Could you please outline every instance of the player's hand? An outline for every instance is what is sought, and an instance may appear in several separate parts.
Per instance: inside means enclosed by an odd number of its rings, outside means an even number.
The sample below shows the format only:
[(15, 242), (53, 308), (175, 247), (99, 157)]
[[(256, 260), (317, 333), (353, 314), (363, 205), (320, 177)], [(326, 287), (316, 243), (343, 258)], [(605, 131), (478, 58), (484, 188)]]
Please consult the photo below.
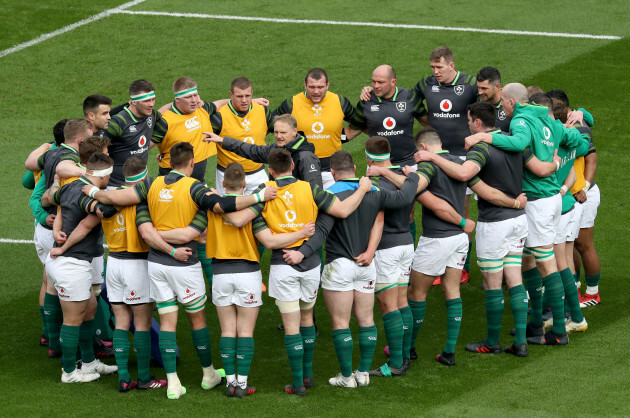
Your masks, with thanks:
[(373, 165), (369, 165), (367, 171), (366, 170), (366, 175), (370, 177), (378, 176), (382, 175), (385, 169), (379, 166)]
[(354, 258), (358, 266), (369, 266), (371, 263), (373, 259), (374, 255), (374, 253), (370, 251), (367, 251)]
[(370, 191), (371, 191), (373, 186), (370, 179), (368, 177), (364, 176), (360, 179), (359, 183), (359, 187), (363, 188), (369, 192)]
[(470, 219), (466, 219), (466, 224), (463, 228), (463, 233), (464, 231), (467, 235), (468, 234), (472, 233), (476, 225), (474, 221)]
[(515, 199), (518, 201), (519, 205), (519, 209), (524, 209), (527, 203), (527, 198), (525, 194), (526, 193), (522, 193)]
[(402, 170), (404, 175), (407, 176), (411, 173), (416, 171), (414, 169), (412, 166), (407, 166), (407, 165), (402, 168)]
[(173, 256), (174, 259), (181, 262), (186, 262), (191, 255), (192, 255), (192, 251), (191, 248), (187, 247), (179, 247), (181, 248), (176, 248), (176, 250)]
[(315, 232), (315, 223), (313, 222), (308, 222), (303, 226), (301, 230), (304, 239), (305, 238), (309, 238), (313, 236)]
[(159, 164), (162, 161), (164, 154), (158, 153), (156, 156), (156, 160)]
[(585, 192), (583, 191), (585, 190), (581, 190), (574, 194), (574, 197), (578, 202), (583, 203), (587, 201), (587, 197)]
[(360, 96), (360, 100), (363, 101), (367, 101), (370, 99), (373, 88), (370, 86), (364, 86), (362, 90)]
[(274, 199), (277, 197), (277, 191), (276, 187), (270, 186), (269, 186), (265, 188), (264, 193), (264, 199), (262, 199), (266, 202)]
[(552, 158), (552, 162), (556, 163), (558, 168), (561, 165), (562, 161), (562, 160), (558, 155), (558, 151), (557, 147), (554, 151), (554, 154)]
[(212, 142), (220, 144), (222, 144), (223, 140), (223, 138), (213, 132), (204, 132), (202, 133), (206, 136), (203, 139), (204, 142)]
[(51, 258), (53, 258), (53, 259), (59, 256), (63, 255), (64, 251), (59, 247), (55, 247), (51, 249), (50, 254)]
[(433, 161), (433, 158), (437, 155), (434, 153), (423, 150), (415, 153), (414, 156), (415, 162), (418, 163), (425, 161)]
[(52, 227), (53, 226), (56, 215), (54, 214), (49, 214), (46, 218), (46, 225), (50, 227)]
[(66, 242), (67, 238), (67, 236), (64, 232), (60, 231), (58, 232), (53, 232), (55, 241), (58, 243), (56, 244), (62, 245)]
[(207, 194), (208, 196), (214, 194), (219, 195), (218, 189), (217, 191), (215, 188), (209, 188), (209, 192), (206, 192), (206, 196)]
[(289, 250), (285, 249), (283, 250), (284, 254), (283, 257), (286, 263), (290, 265), (295, 265), (300, 263), (304, 258), (304, 254), (296, 250)]
[(572, 128), (574, 124), (578, 123), (582, 126), (584, 126), (584, 114), (582, 111), (578, 110), (574, 110), (568, 113), (566, 125), (571, 125)]
[(263, 106), (268, 107), (270, 103), (268, 99), (264, 98), (255, 98), (251, 100), (253, 102)]
[(95, 187), (91, 184), (89, 185), (84, 185), (82, 188), (82, 193), (88, 196), (89, 196), (90, 190), (91, 192), (92, 187)]
[[(489, 134), (483, 133), (476, 133), (465, 138), (465, 149), (469, 150), (472, 146), (484, 141), (484, 137)], [(489, 135), (490, 137), (491, 139), (491, 135)]]

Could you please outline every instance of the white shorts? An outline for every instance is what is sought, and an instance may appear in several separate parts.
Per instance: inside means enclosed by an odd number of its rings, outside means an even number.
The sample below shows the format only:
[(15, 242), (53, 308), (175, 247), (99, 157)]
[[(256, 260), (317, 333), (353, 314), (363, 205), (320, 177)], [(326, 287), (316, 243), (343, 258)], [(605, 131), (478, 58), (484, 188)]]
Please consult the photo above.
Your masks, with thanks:
[[(246, 174), (245, 180), (246, 184), (243, 195), (250, 195), (257, 189), (259, 185), (269, 181), (269, 177), (264, 169), (251, 174)], [(223, 185), (224, 176), (224, 172), (218, 169), (217, 168), (215, 178), (215, 182), (216, 188), (220, 195), (224, 195), (226, 192), (225, 188)]]
[(594, 224), (601, 198), (599, 189), (597, 185), (595, 185), (586, 193), (587, 199), (582, 205), (583, 209), (581, 218), (579, 223), (581, 228), (589, 228), (594, 227)]
[(34, 238), (33, 238), (37, 254), (42, 264), (46, 264), (46, 259), (52, 248), (54, 244), (53, 231), (45, 228), (40, 224), (36, 221), (35, 222)]
[(360, 266), (353, 260), (345, 258), (338, 258), (325, 265), (322, 274), (322, 288), (327, 290), (338, 291), (358, 291), (364, 293), (374, 293), (376, 281), (376, 270), (373, 262), (367, 266)]
[(528, 225), (528, 233), (525, 244), (527, 248), (539, 247), (553, 244), (557, 229), (559, 225), (562, 207), (562, 199), (559, 193), (550, 197), (538, 199), (533, 201), (528, 201), (525, 209)]
[(442, 238), (430, 238), (421, 236), (416, 249), (412, 266), (413, 270), (429, 276), (436, 277), (445, 273), (446, 267), (458, 269), (463, 269), (468, 250), (468, 237), (464, 232), (450, 237)]
[(572, 229), (567, 237), (567, 242), (574, 242), (579, 235), (580, 229), (580, 220), (582, 216), (583, 208), (583, 204), (576, 203), (573, 212), (575, 212), (574, 221), (572, 225)]
[(321, 174), (323, 189), (326, 189), (331, 186), (335, 183), (335, 181), (330, 171), (322, 171)]
[(84, 301), (89, 299), (91, 294), (91, 280), (93, 272), (92, 266), (88, 261), (70, 257), (60, 256), (54, 259), (48, 256), (46, 260), (45, 266), (48, 277), (51, 281), (58, 293), (60, 301)]
[(270, 266), (269, 281), (269, 296), (275, 299), (285, 302), (291, 302), (299, 300), (309, 303), (316, 301), (320, 280), (320, 266), (304, 272), (299, 272), (288, 265), (280, 264), (274, 264)]
[(176, 297), (179, 302), (183, 304), (193, 301), (205, 295), (206, 291), (205, 282), (200, 262), (193, 265), (185, 266), (169, 266), (148, 261), (148, 271), (150, 279), (151, 289), (150, 297), (157, 302), (163, 302)]
[(92, 277), (91, 281), (93, 285), (98, 285), (104, 283), (104, 256), (100, 256), (98, 257), (94, 257), (91, 264), (93, 269)]
[(397, 283), (400, 285), (408, 285), (411, 267), (414, 256), (414, 248), (413, 244), (408, 244), (375, 251), (374, 261), (376, 272), (376, 283), (381, 284)]
[(259, 270), (254, 272), (239, 273), (217, 274), (213, 275), (212, 288), (212, 300), (215, 306), (226, 306), (237, 305), (243, 307), (258, 307), (262, 305), (262, 272)]
[(526, 215), (524, 213), (517, 217), (501, 221), (493, 222), (478, 222), (476, 228), (476, 233), (475, 237), (476, 243), (476, 253), (478, 259), (502, 259), (510, 252), (522, 252), (527, 235), (528, 228)]
[[(569, 236), (573, 236), (576, 222), (576, 211), (575, 207), (579, 205), (575, 203), (574, 209), (566, 213), (561, 215), (560, 220), (556, 234), (554, 240), (554, 245), (566, 243), (569, 240)], [(574, 238), (570, 241), (574, 241)]]
[(110, 253), (108, 260), (106, 275), (107, 291), (107, 295), (110, 302), (120, 302), (130, 305), (143, 304), (151, 302), (150, 295), (150, 281), (148, 273), (148, 263), (146, 259), (120, 259), (112, 257)]

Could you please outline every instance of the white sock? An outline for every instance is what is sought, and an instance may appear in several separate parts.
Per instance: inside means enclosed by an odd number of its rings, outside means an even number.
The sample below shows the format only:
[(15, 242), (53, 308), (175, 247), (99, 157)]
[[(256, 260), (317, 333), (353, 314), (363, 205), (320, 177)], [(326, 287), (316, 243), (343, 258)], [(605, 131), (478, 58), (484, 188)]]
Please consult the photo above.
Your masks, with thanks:
[(587, 284), (586, 294), (590, 295), (594, 295), (598, 293), (598, 285), (594, 286), (588, 286)]
[(228, 384), (236, 383), (236, 375), (234, 374), (230, 375), (226, 375), (226, 380)]
[(166, 375), (169, 388), (180, 387), (181, 383), (178, 377), (177, 373), (167, 373)]
[(247, 382), (248, 376), (238, 375), (238, 382), (239, 386), (243, 389), (247, 386)]

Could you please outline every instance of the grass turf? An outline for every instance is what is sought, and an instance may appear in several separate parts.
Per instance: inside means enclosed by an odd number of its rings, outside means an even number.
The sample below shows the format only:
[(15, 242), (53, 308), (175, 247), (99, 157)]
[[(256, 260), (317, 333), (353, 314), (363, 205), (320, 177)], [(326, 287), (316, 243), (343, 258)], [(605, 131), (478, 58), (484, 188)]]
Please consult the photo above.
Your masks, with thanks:
[[(630, 40), (607, 41), (377, 28), (363, 28), (121, 15), (114, 15), (0, 59), (1, 138), (6, 151), (0, 181), (5, 199), (0, 220), (1, 238), (28, 239), (32, 236), (32, 218), (26, 207), (28, 192), (18, 186), (27, 152), (50, 138), (51, 126), (62, 117), (80, 117), (83, 97), (95, 92), (106, 94), (119, 103), (125, 100), (129, 82), (143, 76), (154, 82), (159, 103), (169, 102), (171, 81), (184, 74), (195, 78), (206, 101), (226, 96), (231, 78), (243, 74), (253, 79), (255, 95), (269, 97), (273, 107), (300, 90), (304, 72), (316, 65), (328, 70), (332, 90), (356, 101), (360, 87), (369, 83), (371, 69), (383, 62), (391, 63), (398, 72), (399, 85), (409, 88), (429, 72), (427, 57), (432, 48), (443, 43), (454, 49), (457, 68), (474, 74), (481, 66), (494, 65), (502, 71), (504, 82), (515, 81), (566, 90), (574, 107), (585, 106), (595, 117), (594, 133), (600, 163), (596, 179), (603, 194), (594, 238), (602, 261), (602, 305), (584, 310), (590, 325), (588, 333), (572, 336), (569, 347), (530, 347), (530, 358), (473, 355), (462, 350), (464, 344), (482, 339), (486, 329), (480, 273), (473, 269), (471, 284), (462, 288), (464, 312), (455, 368), (445, 368), (433, 360), (445, 342), (445, 306), (440, 290), (434, 289), (428, 298), (427, 317), (417, 342), (419, 357), (405, 379), (374, 380), (370, 387), (349, 391), (327, 386), (326, 379), (338, 372), (329, 318), (321, 301), (316, 309), (321, 334), (317, 341), (314, 365), (316, 386), (305, 399), (283, 395), (280, 388), (291, 380), (281, 333), (275, 329), (281, 318), (266, 294), (256, 330), (256, 350), (249, 380), (260, 392), (240, 402), (226, 399), (219, 388), (208, 393), (200, 389), (201, 370), (190, 340), (190, 330), (182, 315), (177, 339), (182, 352), (177, 370), (189, 392), (180, 402), (167, 402), (164, 390), (118, 394), (116, 377), (104, 377), (97, 384), (64, 386), (59, 381), (60, 363), (46, 358), (44, 349), (37, 346), (40, 324), (36, 303), (42, 271), (32, 246), (2, 243), (0, 301), (1, 318), (0, 384), (4, 395), (0, 410), (5, 415), (65, 415), (68, 410), (78, 414), (133, 415), (144, 412), (233, 415), (255, 414), (266, 415), (357, 415), (366, 411), (376, 415), (580, 415), (587, 414), (628, 415), (627, 335), (630, 316), (624, 308), (626, 287), (621, 260), (629, 243), (626, 230), (628, 200), (623, 193), (611, 193), (628, 183), (628, 138), (623, 105), (629, 87), (627, 54)], [(591, 2), (584, 3), (588, 19), (578, 10), (565, 10), (566, 3), (531, 2), (523, 8), (529, 19), (509, 24), (510, 5), (496, 5), (481, 24), (467, 3), (452, 2), (439, 8), (395, 1), (375, 18), (380, 3), (368, 2), (360, 8), (346, 4), (297, 2), (289, 6), (255, 2), (223, 2), (209, 7), (198, 1), (147, 1), (132, 9), (298, 18), (393, 22), (600, 34), (627, 35), (628, 6), (614, 1), (606, 10)], [(6, 17), (0, 30), (0, 48), (6, 48), (120, 4), (116, 2), (42, 2), (26, 10), (20, 2), (1, 1)], [(211, 304), (207, 310), (213, 345), (213, 357), (218, 364), (218, 321)], [(363, 136), (343, 147), (353, 153), (360, 173), (364, 169)], [(379, 340), (373, 366), (384, 363), (382, 322), (376, 312)], [(503, 318), (502, 342), (508, 345), (512, 317), (508, 307)], [(355, 331), (355, 365), (358, 358), (358, 337)], [(208, 183), (214, 183), (214, 171), (208, 170)], [(267, 258), (262, 271), (269, 271)], [(163, 370), (153, 372), (163, 378)]]

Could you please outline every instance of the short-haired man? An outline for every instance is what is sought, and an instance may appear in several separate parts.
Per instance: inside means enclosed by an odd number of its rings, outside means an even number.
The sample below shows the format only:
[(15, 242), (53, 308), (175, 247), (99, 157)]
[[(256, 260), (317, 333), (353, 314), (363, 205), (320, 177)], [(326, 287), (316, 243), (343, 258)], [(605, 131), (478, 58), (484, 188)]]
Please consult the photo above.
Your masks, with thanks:
[(495, 109), (496, 115), (494, 126), (503, 132), (509, 132), (509, 127), (511, 119), (507, 117), (503, 108), (501, 105), (501, 76), (499, 70), (493, 67), (488, 66), (481, 69), (476, 76), (478, 92), (482, 100), (492, 105)]
[[(212, 365), (210, 346), (210, 336), (205, 317), (206, 290), (197, 252), (197, 242), (193, 241), (180, 245), (175, 245), (169, 256), (154, 248), (150, 249), (148, 261), (152, 297), (156, 300), (160, 317), (160, 349), (168, 379), (167, 398), (176, 400), (187, 391), (181, 384), (176, 369), (176, 333), (178, 310), (178, 301), (184, 306), (192, 329), (192, 339), (203, 369), (202, 389), (210, 389), (220, 383), (221, 377)], [(186, 142), (175, 144), (171, 150), (171, 162), (173, 169), (167, 176), (158, 177), (152, 182), (137, 183), (133, 188), (109, 191), (100, 191), (93, 188), (85, 188), (84, 192), (107, 204), (126, 205), (148, 202), (149, 214), (142, 220), (151, 221), (159, 231), (192, 226), (200, 232), (206, 229), (207, 221), (204, 211), (211, 210), (216, 212), (237, 210), (258, 202), (275, 197), (275, 189), (265, 188), (255, 195), (238, 197), (230, 196), (221, 197), (212, 193), (198, 181), (190, 177), (195, 167), (193, 146)], [(173, 259), (179, 250), (189, 253), (189, 259), (184, 263)]]
[(180, 77), (173, 83), (174, 102), (162, 113), (162, 117), (156, 124), (153, 130), (151, 141), (156, 143), (160, 152), (159, 175), (165, 175), (171, 170), (170, 159), (170, 150), (176, 143), (189, 142), (194, 148), (195, 168), (192, 177), (204, 183), (207, 163), (207, 158), (216, 154), (216, 145), (202, 142), (204, 137), (203, 132), (212, 131), (210, 116), (217, 111), (217, 106), (213, 103), (200, 101), (196, 80), (189, 77)]
[(315, 146), (314, 154), (320, 159), (322, 181), (323, 187), (327, 188), (334, 182), (330, 169), (330, 159), (333, 153), (340, 150), (344, 139), (343, 130), (343, 121), (350, 121), (354, 115), (355, 109), (347, 98), (332, 92), (328, 90), (330, 85), (327, 73), (322, 68), (313, 68), (307, 72), (304, 82), (304, 91), (284, 101), (278, 108), (273, 111), (273, 115), (290, 114), (296, 118), (298, 131), (303, 132), (309, 142)]
[[(504, 278), (510, 295), (510, 302), (516, 326), (516, 338), (513, 345), (507, 348), (506, 352), (522, 357), (528, 356), (525, 331), (527, 319), (527, 295), (521, 279), (521, 264), (524, 240), (527, 235), (527, 220), (523, 211), (526, 200), (522, 192), (523, 155), (519, 152), (507, 152), (484, 143), (474, 145), (469, 149), (463, 164), (454, 163), (438, 154), (421, 151), (419, 157), (424, 160), (433, 162), (449, 176), (460, 181), (467, 181), (476, 176), (489, 186), (498, 189), (514, 200), (512, 205), (507, 207), (497, 204), (479, 188), (480, 181), (475, 180), (473, 190), (479, 193), (479, 215), (476, 232), (477, 262), (481, 270), (484, 281), (487, 324), (487, 338), (479, 343), (466, 345), (467, 351), (485, 354), (489, 353), (498, 354), (502, 351), (499, 339), (504, 303), (502, 284)], [(484, 132), (497, 133), (501, 131), (494, 126), (496, 119), (496, 108), (487, 101), (474, 103), (468, 106), (468, 122), (471, 133)], [(546, 163), (552, 166), (551, 170), (555, 171), (555, 163)]]
[[(559, 194), (560, 188), (555, 174), (542, 178), (527, 170), (523, 172), (523, 189), (529, 200), (526, 210), (528, 225), (528, 235), (526, 240), (523, 261), (523, 277), (527, 285), (532, 306), (532, 314), (526, 330), (529, 342), (535, 344), (562, 345), (568, 344), (565, 325), (562, 278), (558, 272), (553, 250), (553, 243), (562, 207), (562, 200)], [(510, 135), (477, 133), (466, 138), (466, 146), (469, 147), (483, 141), (506, 151), (523, 151), (527, 146), (540, 161), (550, 162), (559, 145), (571, 149), (576, 148), (577, 155), (584, 155), (588, 150), (589, 142), (578, 130), (565, 128), (562, 123), (549, 117), (550, 109), (544, 106), (528, 105), (527, 89), (520, 83), (510, 83), (503, 88), (501, 100), (507, 116), (511, 116)], [(543, 284), (549, 296), (554, 318), (553, 330), (545, 334), (542, 327), (542, 308), (541, 291)]]
[[(262, 303), (262, 275), (260, 269), (260, 255), (258, 251), (257, 239), (270, 249), (284, 248), (299, 240), (310, 237), (315, 229), (314, 223), (307, 223), (302, 229), (288, 233), (272, 234), (268, 228), (254, 234), (251, 222), (240, 228), (224, 220), (220, 214), (208, 211), (208, 221), (210, 232), (206, 249), (206, 256), (212, 259), (215, 273), (212, 289), (212, 299), (217, 309), (221, 330), (220, 351), (226, 374), (226, 395), (230, 397), (235, 396), (241, 398), (256, 392), (256, 388), (248, 384), (248, 376), (254, 350), (253, 334), (259, 310)], [(223, 183), (228, 196), (242, 196), (246, 182), (246, 174), (240, 163), (231, 163), (225, 169)], [(192, 227), (159, 232), (163, 237), (172, 242), (189, 242), (200, 234)], [(236, 372), (236, 361), (238, 357), (238, 376)]]
[[(272, 115), (267, 107), (252, 101), (253, 91), (251, 81), (245, 77), (237, 77), (232, 82), (230, 88), (230, 101), (210, 117), (214, 132), (223, 137), (228, 137), (252, 144), (262, 146), (266, 145), (265, 138), (268, 131), (273, 129)], [(226, 167), (233, 162), (241, 164), (246, 174), (246, 185), (244, 194), (249, 195), (261, 184), (269, 180), (263, 163), (255, 162), (229, 151), (218, 144), (217, 148), (216, 187), (220, 194), (226, 194), (223, 185), (223, 178)]]
[[(418, 175), (412, 174), (405, 182), (401, 190), (387, 191), (374, 188), (365, 197), (357, 209), (346, 219), (336, 219), (324, 215), (317, 221), (323, 224), (320, 232), (296, 251), (288, 254), (293, 262), (315, 253), (325, 237), (326, 245), (326, 258), (322, 278), (322, 286), (327, 307), (330, 313), (333, 327), (333, 339), (342, 372), (329, 379), (329, 385), (351, 388), (369, 385), (370, 368), (376, 343), (376, 329), (373, 318), (374, 293), (376, 278), (376, 270), (372, 261), (383, 227), (382, 219), (378, 221), (380, 210), (407, 207), (413, 201), (417, 187)], [(327, 190), (335, 194), (340, 200), (344, 200), (353, 194), (360, 186), (355, 174), (356, 169), (351, 154), (346, 151), (338, 151), (331, 157), (331, 169), (336, 183)], [(350, 328), (351, 311), (355, 314), (360, 332), (361, 360), (356, 373), (352, 372), (352, 356), (353, 344)], [(386, 375), (396, 374), (403, 375), (404, 371), (384, 365)], [(366, 225), (375, 225), (367, 229)]]
[(106, 134), (111, 140), (108, 150), (110, 155), (114, 161), (114, 171), (110, 178), (110, 188), (121, 187), (125, 182), (125, 177), (123, 173), (123, 165), (127, 159), (135, 156), (141, 157), (144, 161), (148, 160), (149, 150), (156, 145), (151, 139), (154, 127), (162, 119), (160, 114), (155, 108), (155, 93), (153, 85), (146, 78), (133, 81), (130, 85), (129, 90), (130, 104), (124, 107), (120, 112), (113, 116), (109, 123)]
[(257, 145), (227, 137), (222, 137), (211, 132), (205, 132), (206, 136), (205, 141), (221, 144), (224, 150), (230, 151), (249, 160), (259, 163), (267, 163), (271, 152), (279, 147), (289, 151), (294, 164), (292, 175), (297, 179), (309, 182), (313, 186), (323, 187), (319, 160), (314, 153), (314, 146), (299, 133), (296, 119), (291, 115), (286, 114), (275, 117), (273, 124), (276, 143), (269, 145)]
[[(46, 262), (47, 274), (58, 295), (63, 313), (63, 324), (60, 331), (59, 339), (63, 356), (63, 371), (61, 379), (63, 383), (88, 382), (98, 379), (101, 374), (115, 373), (118, 367), (105, 365), (95, 358), (93, 347), (94, 325), (93, 321), (96, 310), (96, 300), (92, 288), (92, 269), (91, 262), (96, 253), (99, 237), (101, 233), (99, 216), (108, 217), (115, 213), (115, 209), (98, 203), (82, 194), (81, 190), (84, 185), (98, 188), (106, 186), (112, 170), (113, 161), (107, 155), (99, 153), (93, 155), (88, 162), (85, 176), (57, 190), (53, 198), (53, 204), (61, 206), (63, 221), (63, 231), (68, 237), (85, 217), (89, 217), (95, 226), (82, 240), (73, 245), (67, 241), (62, 245), (56, 243)], [(80, 370), (75, 367), (77, 347), (81, 348), (81, 353), (83, 364)]]
[(93, 135), (104, 136), (106, 131), (108, 128), (111, 117), (110, 113), (112, 100), (105, 96), (98, 94), (93, 94), (86, 98), (83, 103), (83, 108), (84, 118), (91, 123)]
[[(312, 364), (316, 333), (313, 318), (313, 309), (317, 296), (320, 279), (320, 259), (317, 253), (321, 243), (315, 245), (314, 252), (298, 261), (296, 265), (290, 264), (285, 260), (285, 253), (290, 249), (297, 249), (306, 239), (301, 239), (281, 249), (272, 250), (269, 280), (269, 295), (274, 298), (281, 314), (285, 333), (285, 346), (291, 367), (293, 378), (292, 383), (284, 387), (285, 393), (306, 396), (306, 389), (313, 386), (313, 375)], [(254, 234), (268, 228), (274, 233), (294, 232), (307, 223), (315, 221), (320, 210), (334, 216), (345, 218), (355, 210), (365, 195), (372, 188), (369, 179), (365, 178), (360, 181), (362, 186), (343, 202), (336, 198), (334, 194), (324, 191), (318, 186), (295, 178), (291, 175), (295, 170), (295, 165), (288, 150), (276, 147), (268, 153), (269, 171), (275, 180), (260, 186), (276, 186), (279, 199), (255, 205), (248, 210), (225, 215), (233, 225), (242, 226), (253, 219)]]

